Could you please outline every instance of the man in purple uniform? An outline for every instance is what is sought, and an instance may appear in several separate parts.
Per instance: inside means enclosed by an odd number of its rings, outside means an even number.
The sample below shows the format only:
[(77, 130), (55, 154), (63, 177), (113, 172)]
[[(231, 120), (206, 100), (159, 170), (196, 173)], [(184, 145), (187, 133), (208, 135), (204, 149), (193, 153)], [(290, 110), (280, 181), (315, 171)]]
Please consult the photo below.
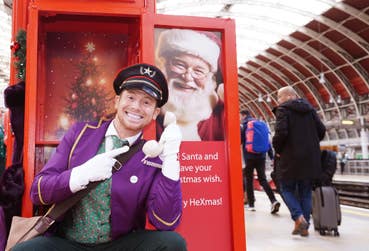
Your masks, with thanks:
[[(146, 64), (138, 64), (119, 71), (114, 81), (116, 115), (113, 120), (102, 120), (92, 123), (77, 123), (67, 132), (57, 148), (55, 153), (34, 180), (31, 190), (31, 199), (35, 205), (49, 205), (65, 200), (77, 192), (85, 188), (89, 182), (102, 181), (97, 187), (92, 190), (71, 209), (55, 225), (54, 234), (50, 236), (41, 236), (14, 246), (13, 251), (24, 250), (132, 250), (186, 250), (186, 243), (180, 235), (173, 231), (179, 224), (182, 212), (182, 196), (179, 177), (180, 167), (177, 157), (182, 137), (180, 130), (175, 123), (168, 125), (163, 132), (162, 139), (164, 143), (163, 152), (158, 156), (141, 161), (145, 156), (141, 148), (117, 171), (112, 174), (112, 167), (115, 163), (116, 151), (124, 152), (124, 150), (113, 150), (117, 138), (127, 140), (130, 147), (142, 141), (142, 130), (160, 114), (160, 107), (166, 103), (168, 98), (167, 84), (164, 76), (160, 70), (154, 66)], [(145, 230), (146, 216), (157, 230)]]

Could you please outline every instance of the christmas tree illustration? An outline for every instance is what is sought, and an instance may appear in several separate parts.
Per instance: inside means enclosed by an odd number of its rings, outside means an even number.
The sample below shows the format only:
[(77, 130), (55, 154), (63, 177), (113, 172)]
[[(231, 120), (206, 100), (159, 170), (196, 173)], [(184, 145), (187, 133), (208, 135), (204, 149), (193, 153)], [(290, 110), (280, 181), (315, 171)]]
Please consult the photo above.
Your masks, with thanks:
[(100, 75), (99, 68), (96, 58), (93, 53), (95, 50), (95, 45), (90, 41), (85, 47), (86, 51), (83, 53), (82, 57), (76, 66), (77, 74), (74, 81), (70, 86), (70, 90), (68, 94), (65, 98), (66, 104), (64, 111), (71, 121), (82, 121), (95, 120), (106, 114), (109, 103), (112, 99), (111, 95), (105, 87), (103, 79), (99, 79)]

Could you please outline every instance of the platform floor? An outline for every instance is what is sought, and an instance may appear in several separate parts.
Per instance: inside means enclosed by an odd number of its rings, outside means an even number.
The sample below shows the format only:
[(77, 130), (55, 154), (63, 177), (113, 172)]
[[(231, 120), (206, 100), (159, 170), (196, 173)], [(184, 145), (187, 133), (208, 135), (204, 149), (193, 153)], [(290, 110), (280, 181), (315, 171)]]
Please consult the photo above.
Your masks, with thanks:
[(344, 174), (344, 175), (339, 174), (335, 174), (333, 178), (333, 180), (342, 181), (349, 181), (358, 182), (369, 183), (369, 176), (363, 175), (348, 175)]
[(255, 191), (256, 200), (255, 205), (256, 211), (252, 212), (245, 209), (246, 246), (248, 251), (332, 251), (369, 250), (369, 210), (346, 206), (341, 205), (342, 215), (342, 223), (339, 227), (340, 237), (328, 236), (320, 236), (319, 232), (315, 231), (311, 221), (311, 225), (309, 231), (309, 237), (293, 236), (291, 234), (294, 224), (290, 217), (288, 210), (277, 193), (277, 198), (281, 203), (280, 212), (276, 215), (270, 214), (270, 203), (265, 193), (259, 191)]

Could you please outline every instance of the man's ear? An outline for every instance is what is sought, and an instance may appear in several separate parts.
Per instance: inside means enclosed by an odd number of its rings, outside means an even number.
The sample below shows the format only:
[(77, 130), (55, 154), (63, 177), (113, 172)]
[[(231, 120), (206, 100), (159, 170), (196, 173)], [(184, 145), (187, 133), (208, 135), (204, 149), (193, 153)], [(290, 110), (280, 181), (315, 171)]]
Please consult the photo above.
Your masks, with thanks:
[(114, 107), (116, 111), (118, 108), (120, 97), (119, 95), (116, 95), (114, 101)]
[(161, 109), (158, 107), (156, 107), (153, 115), (153, 120), (156, 120), (157, 117), (160, 113)]

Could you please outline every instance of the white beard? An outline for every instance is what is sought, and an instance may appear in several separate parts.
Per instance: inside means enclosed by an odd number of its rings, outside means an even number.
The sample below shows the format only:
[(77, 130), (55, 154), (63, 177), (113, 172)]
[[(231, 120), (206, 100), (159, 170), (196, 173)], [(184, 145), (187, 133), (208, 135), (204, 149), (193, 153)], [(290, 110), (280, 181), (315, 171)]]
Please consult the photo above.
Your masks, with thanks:
[(194, 124), (195, 122), (196, 127), (198, 122), (209, 118), (216, 103), (217, 103), (218, 99), (217, 95), (215, 91), (216, 84), (210, 75), (208, 79), (208, 83), (206, 84), (204, 89), (198, 88), (198, 89), (188, 93), (178, 90), (173, 86), (175, 81), (180, 82), (183, 80), (176, 79), (172, 79), (168, 82), (169, 96), (168, 102), (161, 108), (162, 114), (165, 114), (166, 111), (172, 111), (176, 116), (178, 124)]

